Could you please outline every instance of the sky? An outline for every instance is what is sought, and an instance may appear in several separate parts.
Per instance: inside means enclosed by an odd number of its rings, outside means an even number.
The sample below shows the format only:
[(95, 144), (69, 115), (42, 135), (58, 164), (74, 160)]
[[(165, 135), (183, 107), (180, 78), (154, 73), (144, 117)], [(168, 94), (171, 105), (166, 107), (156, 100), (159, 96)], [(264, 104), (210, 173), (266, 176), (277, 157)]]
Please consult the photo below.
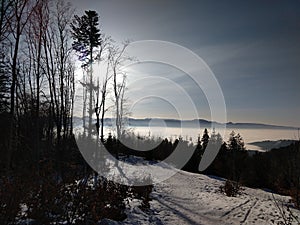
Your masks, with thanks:
[[(130, 0), (87, 0), (83, 1), (73, 0), (73, 4), (80, 16), (84, 10), (95, 10), (99, 13), (101, 26), (103, 32), (110, 35), (119, 43), (125, 40), (137, 41), (146, 40), (159, 40), (174, 43), (190, 50), (199, 56), (209, 68), (219, 84), (224, 96), (228, 121), (265, 123), (300, 127), (300, 1), (255, 0), (251, 1), (216, 1), (189, 0), (185, 1), (173, 0), (154, 0), (150, 1)], [(192, 80), (188, 74), (173, 66), (157, 63), (146, 62), (127, 67), (128, 84), (128, 98), (134, 96), (138, 99), (139, 93), (144, 97), (146, 92), (149, 96), (129, 105), (134, 117), (143, 118), (143, 117), (182, 118), (176, 110), (179, 104), (185, 105), (185, 97), (180, 95), (188, 95), (195, 106), (200, 118), (211, 119), (211, 112), (210, 105), (203, 90)], [(187, 107), (182, 119), (193, 119), (192, 108)], [(178, 99), (175, 105), (167, 99), (173, 98)]]

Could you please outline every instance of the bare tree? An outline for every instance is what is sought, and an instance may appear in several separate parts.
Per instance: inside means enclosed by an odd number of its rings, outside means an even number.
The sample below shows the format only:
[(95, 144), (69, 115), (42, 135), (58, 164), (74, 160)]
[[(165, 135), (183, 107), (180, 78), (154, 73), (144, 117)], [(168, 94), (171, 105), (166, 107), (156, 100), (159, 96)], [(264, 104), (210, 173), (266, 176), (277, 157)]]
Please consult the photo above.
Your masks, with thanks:
[[(56, 146), (56, 156), (58, 161), (57, 166), (61, 169), (62, 152), (67, 148), (64, 144), (64, 140), (68, 139), (72, 133), (73, 126), (72, 125), (73, 110), (75, 91), (74, 77), (75, 69), (72, 53), (72, 47), (70, 43), (71, 36), (70, 29), (70, 25), (74, 11), (70, 4), (62, 0), (57, 0), (51, 10), (51, 15), (48, 28), (43, 38), (43, 62), (47, 80), (49, 93), (48, 95), (49, 101), (49, 118), (48, 139), (51, 141), (56, 140), (55, 144)], [(53, 125), (55, 125), (55, 134)]]
[(6, 94), (10, 91), (8, 90), (9, 82), (9, 76), (10, 78), (9, 71), (9, 64), (7, 52), (8, 49), (7, 44), (8, 40), (7, 39), (9, 35), (9, 23), (10, 19), (12, 16), (12, 1), (10, 0), (1, 0), (0, 5), (0, 112), (6, 111), (9, 109), (8, 106), (8, 100), (9, 96)]
[[(105, 115), (108, 110), (107, 106), (106, 108), (106, 103), (108, 91), (108, 84), (111, 78), (112, 78), (111, 71), (111, 63), (110, 59), (111, 57), (111, 53), (110, 48), (113, 42), (110, 36), (108, 36), (103, 38), (103, 41), (100, 47), (99, 54), (98, 52), (97, 59), (100, 65), (102, 61), (102, 66), (105, 67), (105, 73), (101, 75), (100, 73), (97, 80), (96, 97), (95, 108), (96, 118), (97, 120), (96, 125), (97, 133), (100, 134), (100, 138), (102, 143), (104, 142), (104, 121)], [(101, 82), (100, 84), (100, 80), (101, 78)]]
[(35, 156), (35, 160), (38, 161), (40, 156), (39, 157), (40, 149), (40, 106), (41, 98), (40, 100), (42, 82), (45, 70), (42, 66), (42, 52), (43, 42), (42, 38), (45, 34), (48, 27), (49, 19), (49, 15), (48, 0), (40, 1), (34, 7), (28, 24), (28, 28), (25, 33), (29, 51), (27, 56), (33, 60), (31, 65), (33, 68), (32, 72), (34, 76), (34, 80), (35, 88), (34, 93), (32, 93), (34, 101), (34, 111), (33, 115), (34, 121), (34, 131), (36, 139), (34, 149)]
[(17, 77), (17, 68), (19, 52), (21, 37), (26, 26), (34, 10), (38, 3), (38, 0), (34, 1), (26, 0), (14, 0), (12, 4), (13, 10), (13, 16), (10, 21), (8, 25), (9, 25), (10, 33), (13, 38), (11, 38), (12, 52), (11, 51), (12, 63), (11, 68), (12, 74), (12, 78), (10, 94), (11, 101), (10, 102), (10, 111), (12, 115), (13, 116), (14, 116), (15, 110), (15, 92)]
[(0, 43), (2, 43), (8, 37), (9, 33), (9, 23), (11, 18), (13, 17), (12, 12), (12, 7), (13, 1), (11, 0), (1, 0), (0, 5)]
[(109, 48), (111, 52), (110, 63), (112, 68), (113, 80), (114, 103), (115, 105), (115, 122), (117, 134), (117, 138), (120, 138), (123, 131), (124, 107), (125, 100), (124, 96), (126, 85), (126, 74), (125, 72), (120, 70), (120, 68), (123, 64), (126, 61), (131, 59), (125, 55), (125, 51), (129, 43), (128, 41), (123, 44), (122, 48), (116, 47), (117, 46)]
[(15, 105), (16, 99), (15, 97), (16, 93), (16, 87), (18, 75), (18, 59), (20, 47), (21, 37), (28, 22), (39, 0), (13, 0), (11, 4), (12, 10), (12, 16), (7, 24), (9, 32), (9, 41), (11, 48), (11, 74), (10, 97), (10, 111), (11, 119), (9, 139), (9, 146), (7, 154), (6, 165), (7, 170), (9, 170), (11, 161), (11, 156), (17, 142), (16, 137), (15, 130), (16, 132), (15, 125), (16, 127), (15, 114), (16, 110), (15, 109), (16, 103)]
[[(1, 82), (5, 77), (5, 86), (0, 86), (0, 97), (2, 98), (1, 91), (6, 90), (6, 96), (8, 104), (9, 116), (8, 125), (9, 129), (7, 141), (8, 146), (5, 151), (5, 166), (7, 170), (10, 170), (15, 151), (19, 146), (23, 149), (22, 143), (27, 142), (26, 149), (28, 149), (30, 154), (33, 149), (35, 162), (39, 162), (41, 149), (46, 149), (42, 144), (46, 138), (49, 142), (49, 146), (55, 146), (55, 149), (64, 149), (61, 145), (63, 139), (69, 138), (72, 133), (72, 120), (75, 88), (74, 83), (74, 74), (75, 70), (72, 53), (70, 25), (74, 12), (71, 7), (70, 3), (60, 0), (53, 1), (47, 0), (0, 0), (0, 33), (1, 55), (0, 76)], [(5, 72), (9, 77), (2, 76)], [(9, 91), (7, 91), (7, 86), (9, 86)]]

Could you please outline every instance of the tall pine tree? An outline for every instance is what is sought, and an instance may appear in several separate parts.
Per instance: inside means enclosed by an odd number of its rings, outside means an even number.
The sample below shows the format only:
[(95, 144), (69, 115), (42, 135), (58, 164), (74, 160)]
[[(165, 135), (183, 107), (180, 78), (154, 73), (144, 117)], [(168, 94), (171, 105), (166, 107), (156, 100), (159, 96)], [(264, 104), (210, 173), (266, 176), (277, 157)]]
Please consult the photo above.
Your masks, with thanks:
[(93, 54), (94, 50), (101, 45), (102, 41), (101, 35), (99, 27), (99, 17), (97, 12), (89, 10), (90, 11), (85, 11), (84, 15), (80, 17), (77, 15), (74, 16), (74, 20), (71, 25), (72, 30), (72, 34), (74, 41), (72, 45), (73, 49), (78, 53), (79, 60), (85, 62), (83, 65), (87, 65), (93, 62), (94, 59)]
[[(72, 45), (73, 49), (77, 52), (79, 60), (83, 62), (82, 66), (87, 72), (88, 70), (89, 77), (84, 85), (86, 87), (89, 94), (88, 105), (89, 105), (88, 110), (88, 119), (89, 117), (88, 126), (88, 137), (90, 138), (93, 130), (92, 121), (92, 116), (94, 111), (93, 102), (94, 98), (93, 95), (96, 88), (95, 84), (93, 77), (93, 68), (92, 66), (95, 59), (97, 59), (97, 54), (94, 54), (94, 52), (102, 43), (102, 36), (100, 32), (99, 25), (99, 17), (97, 12), (89, 10), (90, 11), (85, 11), (84, 15), (80, 17), (76, 15), (74, 16), (74, 20), (71, 24), (72, 34), (74, 41)], [(85, 111), (83, 117), (85, 127)], [(86, 96), (85, 94), (84, 104), (86, 104)]]

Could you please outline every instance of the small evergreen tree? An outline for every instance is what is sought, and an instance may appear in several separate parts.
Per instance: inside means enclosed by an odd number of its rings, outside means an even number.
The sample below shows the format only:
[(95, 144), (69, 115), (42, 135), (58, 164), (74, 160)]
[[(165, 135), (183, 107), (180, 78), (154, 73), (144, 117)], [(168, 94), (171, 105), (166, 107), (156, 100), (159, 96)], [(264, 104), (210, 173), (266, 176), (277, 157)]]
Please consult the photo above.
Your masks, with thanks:
[(237, 135), (233, 130), (230, 134), (229, 140), (228, 143), (228, 150), (230, 151), (231, 163), (231, 169), (232, 173), (231, 175), (231, 179), (237, 182), (239, 182), (244, 166), (244, 161), (247, 156), (247, 154), (244, 143), (243, 139), (239, 133)]
[(237, 134), (236, 135), (234, 131), (233, 130), (230, 134), (228, 145), (229, 150), (236, 151), (245, 151), (245, 147), (243, 139), (239, 133)]
[(223, 142), (222, 135), (221, 137), (220, 133), (216, 133), (215, 128), (214, 128), (212, 132), (211, 136), (209, 140), (210, 144), (217, 147), (220, 146), (219, 148), (220, 148)]
[(205, 150), (208, 144), (210, 138), (208, 132), (209, 131), (205, 128), (202, 138), (201, 139), (203, 152)]

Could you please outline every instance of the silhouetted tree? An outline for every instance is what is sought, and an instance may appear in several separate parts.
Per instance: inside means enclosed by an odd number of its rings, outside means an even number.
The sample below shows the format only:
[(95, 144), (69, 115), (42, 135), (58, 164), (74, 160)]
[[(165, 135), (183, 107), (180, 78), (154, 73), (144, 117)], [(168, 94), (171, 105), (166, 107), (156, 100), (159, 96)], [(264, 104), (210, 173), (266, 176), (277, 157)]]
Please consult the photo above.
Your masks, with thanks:
[(10, 82), (9, 73), (9, 67), (8, 60), (6, 60), (5, 55), (3, 52), (0, 52), (0, 113), (9, 111), (9, 94), (8, 96), (9, 90), (9, 80)]
[(17, 101), (18, 100), (16, 90), (17, 92), (17, 84), (19, 72), (19, 56), (21, 46), (22, 38), (21, 38), (28, 23), (30, 18), (38, 4), (38, 0), (15, 0), (11, 2), (11, 16), (8, 21), (10, 45), (11, 63), (10, 72), (11, 76), (10, 89), (10, 112), (11, 120), (9, 138), (9, 146), (6, 157), (6, 161), (7, 163), (6, 167), (9, 171), (11, 164), (11, 157), (17, 146), (16, 146), (18, 142), (17, 138), (18, 136), (16, 132), (17, 123), (16, 119), (16, 107), (18, 106)]
[(75, 92), (75, 83), (74, 78), (75, 70), (75, 66), (73, 61), (71, 43), (70, 45), (71, 34), (69, 29), (73, 14), (73, 9), (70, 4), (62, 0), (57, 0), (53, 6), (46, 8), (46, 12), (50, 13), (47, 23), (47, 30), (42, 36), (42, 42), (43, 52), (42, 56), (43, 70), (45, 72), (47, 80), (49, 93), (46, 99), (49, 117), (47, 133), (47, 140), (51, 143), (55, 143), (57, 166), (61, 169), (63, 160), (63, 152), (67, 151), (68, 147), (63, 144), (72, 137), (72, 127), (73, 108)]
[(241, 181), (240, 180), (241, 174), (243, 170), (244, 166), (244, 161), (247, 156), (247, 153), (245, 149), (244, 142), (240, 134), (235, 134), (235, 132), (233, 130), (230, 134), (229, 140), (228, 143), (228, 149), (230, 152), (231, 162), (231, 166), (232, 174), (231, 179), (237, 182)]
[(0, 5), (0, 43), (3, 43), (8, 37), (10, 32), (9, 31), (9, 26), (11, 17), (12, 19), (13, 4), (13, 0), (1, 0)]
[[(111, 51), (109, 50), (112, 44), (113, 40), (109, 36), (105, 37), (103, 34), (104, 37), (102, 42), (100, 46), (97, 58), (98, 58), (98, 62), (103, 62), (102, 64), (106, 67), (105, 72), (103, 75), (98, 77), (97, 82), (96, 98), (95, 105), (96, 120), (97, 119), (96, 125), (97, 133), (100, 134), (101, 141), (103, 144), (104, 140), (104, 121), (105, 115), (108, 110), (106, 106), (106, 101), (108, 93), (108, 86), (109, 82), (112, 77), (111, 70)], [(106, 60), (104, 57), (108, 58)], [(102, 56), (102, 55), (106, 55), (103, 57)], [(99, 136), (96, 137), (99, 138)], [(101, 84), (100, 82), (101, 79)]]
[(208, 144), (210, 136), (209, 138), (209, 136), (208, 131), (205, 127), (204, 132), (201, 139), (202, 145), (203, 152), (205, 150)]
[(89, 77), (85, 85), (88, 89), (89, 95), (88, 105), (89, 103), (88, 114), (89, 118), (88, 127), (88, 136), (91, 137), (92, 129), (92, 117), (94, 110), (93, 104), (94, 94), (95, 89), (97, 90), (93, 77), (93, 63), (95, 59), (100, 56), (94, 54), (94, 51), (101, 45), (102, 41), (101, 35), (99, 27), (99, 17), (97, 11), (88, 10), (90, 11), (85, 11), (84, 15), (80, 17), (75, 14), (74, 20), (71, 25), (73, 37), (74, 41), (72, 45), (74, 50), (77, 52), (79, 59), (83, 62), (82, 67), (88, 71)]
[(220, 133), (216, 133), (215, 128), (213, 128), (213, 130), (209, 140), (209, 143), (214, 146), (221, 146), (223, 142), (223, 141), (222, 137)]
[[(32, 99), (34, 100), (34, 108), (32, 114), (33, 123), (33, 127), (32, 131), (36, 139), (34, 143), (34, 156), (36, 163), (39, 159), (40, 149), (40, 104), (41, 100), (40, 98), (42, 91), (42, 81), (45, 74), (43, 68), (42, 62), (43, 36), (45, 36), (46, 31), (48, 27), (49, 17), (48, 1), (46, 0), (44, 1), (38, 1), (32, 11), (30, 16), (28, 20), (28, 26), (24, 28), (24, 33), (26, 37), (26, 42), (29, 50), (27, 54), (28, 57), (31, 61), (30, 67), (31, 75), (30, 73), (31, 82), (29, 83), (31, 92)], [(16, 91), (18, 94), (18, 89)]]
[(1, 0), (0, 5), (0, 60), (0, 113), (9, 110), (9, 103), (8, 101), (9, 97), (8, 93), (9, 93), (10, 78), (9, 80), (10, 74), (10, 69), (7, 51), (10, 49), (7, 47), (8, 43), (8, 37), (10, 33), (9, 30), (9, 21), (12, 16), (12, 0)]
[(113, 91), (114, 95), (115, 111), (115, 122), (117, 133), (117, 138), (120, 138), (123, 132), (124, 126), (124, 117), (126, 116), (125, 101), (125, 96), (124, 96), (126, 85), (126, 74), (122, 71), (119, 69), (126, 60), (130, 60), (130, 57), (125, 56), (125, 51), (129, 43), (128, 41), (123, 44), (122, 49), (117, 46), (110, 48), (110, 52), (111, 56), (110, 58), (113, 76)]
[[(84, 127), (85, 125), (85, 115), (87, 96), (87, 91), (88, 93), (88, 127), (88, 138), (90, 141), (93, 133), (97, 133), (97, 146), (99, 137), (99, 117), (100, 113), (99, 98), (99, 90), (100, 86), (98, 77), (97, 85), (94, 80), (93, 71), (93, 64), (95, 60), (101, 60), (102, 53), (104, 49), (103, 45), (102, 33), (100, 33), (99, 24), (99, 17), (97, 11), (88, 10), (80, 17), (75, 14), (74, 19), (71, 24), (72, 34), (74, 41), (72, 45), (78, 56), (80, 61), (82, 61), (82, 67), (87, 73), (90, 76), (86, 78), (85, 83), (82, 83), (85, 89), (84, 96), (83, 119)], [(93, 128), (92, 119), (94, 111), (96, 113), (97, 119), (96, 126), (94, 130)], [(105, 91), (102, 96), (105, 100), (101, 101), (104, 111), (105, 104), (102, 103), (105, 101), (106, 94), (106, 90), (107, 80), (104, 84)], [(97, 182), (97, 172), (94, 172), (95, 186)], [(97, 151), (94, 157), (98, 159), (98, 153)], [(103, 142), (103, 134), (101, 134), (101, 139)], [(85, 134), (85, 127), (84, 128), (84, 136)], [(100, 130), (103, 132), (103, 129)], [(103, 122), (101, 125), (103, 126)]]
[[(4, 71), (9, 78), (8, 83), (10, 91), (5, 95), (10, 98), (9, 107), (11, 118), (10, 130), (7, 134), (7, 139), (10, 143), (6, 156), (7, 167), (8, 167), (14, 154), (16, 149), (26, 150), (29, 156), (34, 157), (37, 163), (43, 155), (39, 156), (40, 152), (44, 154), (53, 147), (57, 150), (59, 149), (64, 150), (62, 138), (65, 140), (71, 137), (72, 131), (72, 126), (73, 104), (75, 89), (74, 82), (74, 64), (72, 60), (70, 41), (70, 24), (73, 14), (70, 4), (62, 0), (51, 1), (47, 0), (43, 1), (37, 0), (11, 0), (13, 1), (1, 1), (1, 7), (8, 2), (10, 3), (8, 14), (3, 17), (7, 26), (3, 26), (4, 22), (0, 22), (1, 32), (5, 30), (6, 34), (1, 33), (1, 74)], [(45, 140), (48, 142), (46, 146), (44, 144)], [(17, 155), (20, 155), (19, 150)]]

